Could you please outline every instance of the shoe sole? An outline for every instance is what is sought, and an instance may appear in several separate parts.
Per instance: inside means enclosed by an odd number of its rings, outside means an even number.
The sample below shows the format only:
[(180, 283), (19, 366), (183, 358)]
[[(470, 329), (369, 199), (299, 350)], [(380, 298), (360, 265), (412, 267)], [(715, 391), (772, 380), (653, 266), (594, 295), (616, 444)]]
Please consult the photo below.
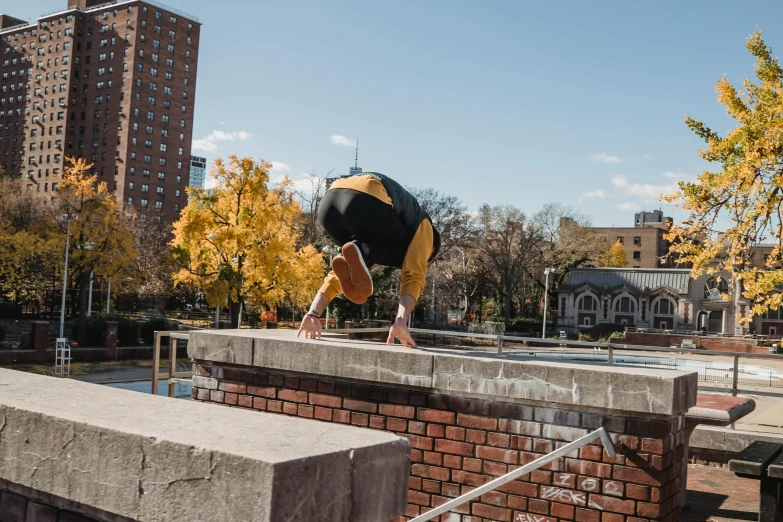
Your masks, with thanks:
[(351, 279), (354, 289), (361, 295), (368, 298), (373, 292), (373, 282), (369, 271), (357, 246), (353, 243), (348, 243), (342, 247), (342, 255), (349, 264), (351, 271)]
[(367, 296), (365, 296), (356, 290), (351, 279), (351, 269), (347, 260), (340, 256), (338, 256), (333, 259), (331, 264), (332, 268), (340, 282), (344, 296), (350, 301), (356, 304), (364, 304), (367, 300)]

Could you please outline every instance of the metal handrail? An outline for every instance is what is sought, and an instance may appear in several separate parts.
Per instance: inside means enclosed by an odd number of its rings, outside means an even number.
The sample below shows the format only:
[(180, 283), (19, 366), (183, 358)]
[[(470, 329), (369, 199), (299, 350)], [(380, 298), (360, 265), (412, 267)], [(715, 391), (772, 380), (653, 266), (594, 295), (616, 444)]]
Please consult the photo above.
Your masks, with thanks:
[(585, 446), (596, 440), (600, 439), (605, 450), (609, 456), (614, 456), (616, 452), (613, 442), (603, 427), (558, 449), (515, 470), (493, 480), (461, 496), (447, 502), (436, 508), (413, 519), (409, 522), (425, 522), (450, 511), (471, 500), (496, 489), (520, 477), (538, 469), (549, 463)]

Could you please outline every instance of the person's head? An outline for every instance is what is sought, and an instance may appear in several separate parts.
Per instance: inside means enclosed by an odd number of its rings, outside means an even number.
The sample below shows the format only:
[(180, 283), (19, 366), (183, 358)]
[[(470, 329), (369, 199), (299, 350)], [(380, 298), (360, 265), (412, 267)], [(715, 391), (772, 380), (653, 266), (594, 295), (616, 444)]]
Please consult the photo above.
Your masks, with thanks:
[(437, 229), (433, 225), (433, 247), (432, 252), (428, 260), (428, 264), (433, 262), (439, 253), (441, 245), (441, 241), (440, 234)]

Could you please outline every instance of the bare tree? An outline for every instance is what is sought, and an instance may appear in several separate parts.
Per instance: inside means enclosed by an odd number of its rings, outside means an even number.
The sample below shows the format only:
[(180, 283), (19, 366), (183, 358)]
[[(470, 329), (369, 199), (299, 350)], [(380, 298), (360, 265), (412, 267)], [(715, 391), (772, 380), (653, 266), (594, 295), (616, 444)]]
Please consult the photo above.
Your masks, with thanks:
[(432, 188), (421, 189), (408, 187), (407, 189), (418, 201), (421, 206), (429, 215), (434, 226), (441, 235), (441, 247), (439, 258), (448, 254), (452, 247), (466, 244), (466, 240), (475, 233), (471, 216), (467, 211), (466, 207), (459, 198), (444, 194)]
[(326, 190), (326, 178), (330, 177), (334, 170), (330, 170), (325, 177), (318, 176), (316, 169), (309, 173), (308, 178), (310, 185), (310, 190), (297, 192), (297, 195), (300, 200), (303, 212), (302, 217), (303, 222), (302, 227), (302, 244), (312, 244), (318, 246), (323, 246), (330, 241), (327, 237), (322, 228), (318, 222), (318, 212), (320, 204)]

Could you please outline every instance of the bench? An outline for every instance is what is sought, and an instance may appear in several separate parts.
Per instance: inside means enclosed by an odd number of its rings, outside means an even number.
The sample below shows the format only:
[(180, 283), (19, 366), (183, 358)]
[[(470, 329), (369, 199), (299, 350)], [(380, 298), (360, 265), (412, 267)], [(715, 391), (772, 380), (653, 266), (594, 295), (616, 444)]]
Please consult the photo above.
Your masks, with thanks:
[(760, 480), (759, 522), (783, 522), (783, 444), (763, 441), (755, 441), (729, 461), (729, 471), (733, 472), (739, 477)]

